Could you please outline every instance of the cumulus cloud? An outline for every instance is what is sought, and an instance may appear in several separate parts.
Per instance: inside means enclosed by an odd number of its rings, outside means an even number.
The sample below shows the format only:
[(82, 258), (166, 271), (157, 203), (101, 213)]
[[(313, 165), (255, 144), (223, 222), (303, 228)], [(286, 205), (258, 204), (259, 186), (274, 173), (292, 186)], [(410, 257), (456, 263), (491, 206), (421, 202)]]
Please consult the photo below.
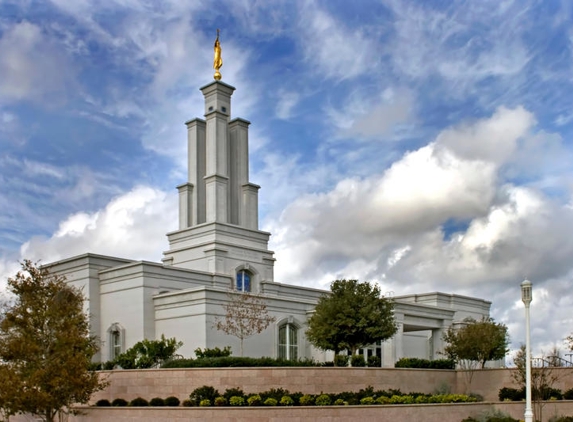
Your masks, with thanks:
[[(535, 126), (535, 117), (521, 106), (513, 109), (501, 108), (487, 118), (449, 128), (438, 134), (435, 141), (416, 150), (408, 152), (381, 174), (365, 178), (346, 178), (329, 191), (300, 197), (293, 202), (271, 226), (275, 234), (272, 246), (277, 252), (276, 279), (283, 282), (304, 283), (324, 288), (336, 277), (355, 277), (380, 282), (383, 290), (402, 294), (436, 290), (478, 296), (496, 302), (519, 292), (518, 283), (526, 277), (536, 280), (547, 289), (557, 280), (563, 285), (571, 271), (573, 209), (533, 187), (517, 186), (504, 180), (503, 169), (517, 157), (530, 151), (523, 140), (541, 136), (532, 132)], [(494, 302), (494, 310), (503, 318), (516, 317), (515, 312), (497, 308)], [(451, 221), (460, 223), (452, 229), (448, 225)]]
[(168, 195), (164, 192), (149, 187), (139, 186), (109, 202), (105, 207), (93, 213), (82, 212), (71, 215), (61, 222), (56, 232), (50, 237), (34, 237), (22, 245), (20, 254), (22, 258), (41, 260), (45, 263), (89, 252), (126, 258), (159, 261), (162, 252), (168, 248), (165, 233), (176, 228), (177, 218), (176, 195)]

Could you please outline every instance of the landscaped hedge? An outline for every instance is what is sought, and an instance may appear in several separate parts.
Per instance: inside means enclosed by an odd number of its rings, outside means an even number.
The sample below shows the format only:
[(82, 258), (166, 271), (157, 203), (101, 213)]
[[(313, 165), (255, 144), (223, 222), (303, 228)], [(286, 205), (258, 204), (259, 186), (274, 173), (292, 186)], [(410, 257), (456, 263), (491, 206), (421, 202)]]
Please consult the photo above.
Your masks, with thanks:
[(395, 364), (395, 368), (412, 368), (435, 369), (455, 369), (455, 361), (448, 359), (440, 359), (432, 360), (416, 358), (400, 358)]
[(177, 368), (232, 367), (313, 367), (322, 366), (322, 364), (310, 359), (290, 360), (265, 357), (259, 358), (243, 357), (223, 356), (221, 357), (208, 357), (193, 359), (177, 359), (168, 361), (163, 364), (161, 368)]
[[(535, 400), (539, 398), (542, 400), (561, 400), (565, 398), (567, 400), (573, 398), (573, 390), (567, 390), (564, 394), (558, 389), (548, 387), (544, 387), (540, 392), (535, 389), (532, 390), (532, 399)], [(525, 400), (526, 395), (525, 386), (519, 389), (504, 387), (499, 390), (498, 396), (500, 401), (520, 401)]]
[[(455, 394), (431, 394), (415, 393), (404, 394), (397, 390), (376, 390), (371, 386), (356, 392), (345, 392), (328, 394), (324, 393), (313, 395), (299, 392), (291, 393), (287, 390), (281, 388), (268, 390), (260, 393), (246, 394), (239, 388), (228, 389), (222, 394), (212, 386), (203, 386), (196, 389), (190, 394), (189, 399), (183, 402), (183, 406), (219, 406), (310, 406), (347, 405), (370, 405), (403, 404), (448, 403), (477, 402), (477, 397)], [(131, 401), (130, 406), (148, 406), (147, 400), (140, 398)]]

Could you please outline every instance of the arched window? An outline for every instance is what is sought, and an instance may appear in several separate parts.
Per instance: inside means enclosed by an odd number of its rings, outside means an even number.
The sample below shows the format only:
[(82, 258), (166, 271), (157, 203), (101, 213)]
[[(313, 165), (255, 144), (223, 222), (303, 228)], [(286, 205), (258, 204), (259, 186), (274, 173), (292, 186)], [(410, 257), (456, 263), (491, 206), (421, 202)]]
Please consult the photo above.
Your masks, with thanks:
[(295, 325), (291, 323), (287, 323), (279, 327), (279, 336), (278, 353), (278, 357), (283, 359), (294, 360), (298, 359), (298, 329)]
[(123, 352), (124, 336), (124, 330), (119, 323), (115, 323), (108, 329), (109, 347), (109, 352), (110, 360), (113, 360)]
[(237, 272), (236, 279), (236, 290), (242, 292), (250, 292), (251, 290), (251, 277), (250, 273), (243, 269)]

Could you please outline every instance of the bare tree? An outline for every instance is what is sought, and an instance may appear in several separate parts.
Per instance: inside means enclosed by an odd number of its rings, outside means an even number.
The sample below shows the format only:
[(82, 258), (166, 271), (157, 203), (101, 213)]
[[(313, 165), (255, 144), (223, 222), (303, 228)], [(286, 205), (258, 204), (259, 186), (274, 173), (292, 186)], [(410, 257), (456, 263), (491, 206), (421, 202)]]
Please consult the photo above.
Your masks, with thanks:
[[(555, 384), (563, 374), (554, 368), (561, 366), (561, 360), (557, 358), (559, 355), (559, 349), (555, 346), (548, 356), (544, 355), (540, 358), (531, 359), (531, 388), (533, 408), (536, 420), (543, 420), (542, 412), (545, 401), (550, 399), (553, 393)], [(520, 349), (513, 360), (517, 370), (512, 373), (513, 380), (524, 389), (526, 384), (526, 356), (525, 345), (521, 345)]]
[(225, 312), (224, 318), (216, 318), (214, 328), (223, 332), (228, 335), (236, 336), (240, 341), (240, 355), (243, 356), (244, 350), (244, 340), (265, 330), (276, 318), (269, 315), (265, 299), (260, 295), (247, 292), (241, 292), (229, 291), (227, 295), (229, 299), (227, 304), (223, 305)]

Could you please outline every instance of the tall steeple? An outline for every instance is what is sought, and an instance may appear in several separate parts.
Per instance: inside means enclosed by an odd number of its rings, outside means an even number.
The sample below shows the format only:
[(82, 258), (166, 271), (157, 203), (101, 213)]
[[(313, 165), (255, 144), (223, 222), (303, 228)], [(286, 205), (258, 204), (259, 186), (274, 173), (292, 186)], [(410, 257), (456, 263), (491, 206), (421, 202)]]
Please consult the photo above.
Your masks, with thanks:
[[(254, 287), (258, 281), (273, 281), (273, 252), (268, 250), (269, 233), (258, 230), (258, 186), (249, 182), (248, 129), (251, 122), (239, 118), (231, 119), (231, 96), (236, 89), (218, 79), (200, 88), (205, 100), (205, 120), (196, 118), (187, 122), (188, 136), (188, 182), (179, 186), (179, 230), (168, 234), (170, 247), (163, 260), (166, 265), (171, 265), (234, 277), (237, 272), (246, 269), (251, 273)], [(217, 40), (215, 46), (215, 64), (223, 65), (220, 56), (220, 45), (217, 53)], [(218, 53), (220, 62), (216, 62)]]

